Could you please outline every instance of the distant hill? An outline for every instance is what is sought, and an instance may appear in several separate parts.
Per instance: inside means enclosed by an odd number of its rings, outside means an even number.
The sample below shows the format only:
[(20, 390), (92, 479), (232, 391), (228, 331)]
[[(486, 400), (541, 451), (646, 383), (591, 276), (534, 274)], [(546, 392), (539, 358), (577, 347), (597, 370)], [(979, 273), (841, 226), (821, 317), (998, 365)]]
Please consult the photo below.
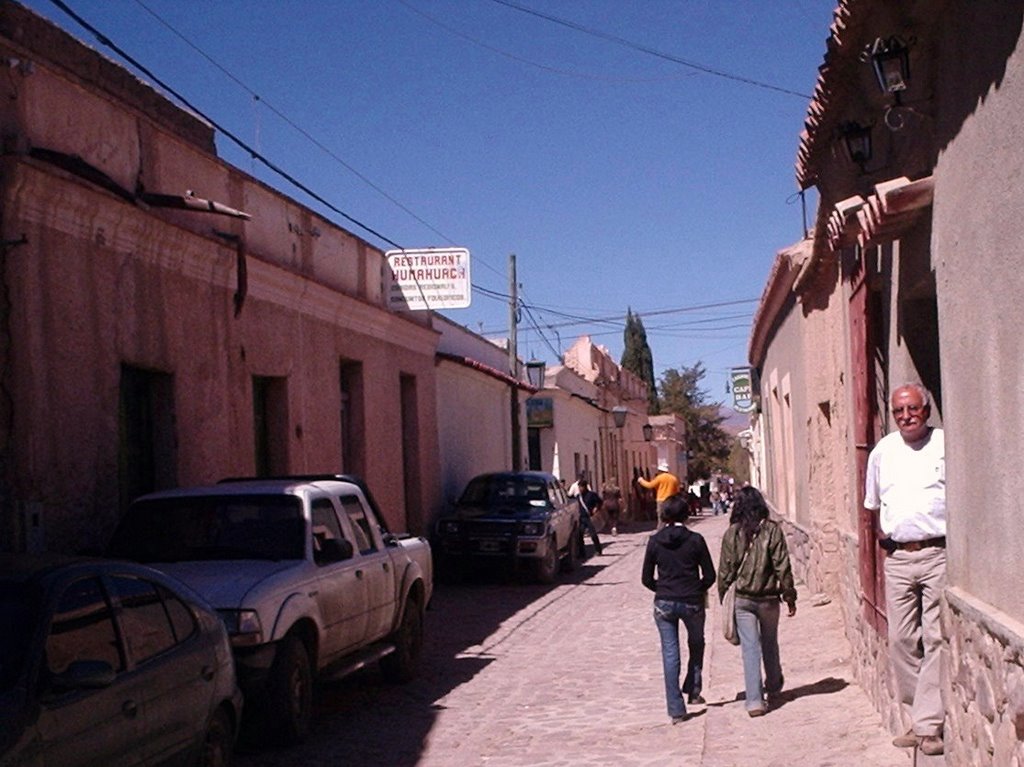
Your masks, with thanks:
[(735, 436), (740, 432), (750, 427), (750, 414), (737, 412), (731, 408), (723, 405), (720, 409), (720, 414), (724, 416), (726, 420), (721, 424), (722, 429), (731, 435)]

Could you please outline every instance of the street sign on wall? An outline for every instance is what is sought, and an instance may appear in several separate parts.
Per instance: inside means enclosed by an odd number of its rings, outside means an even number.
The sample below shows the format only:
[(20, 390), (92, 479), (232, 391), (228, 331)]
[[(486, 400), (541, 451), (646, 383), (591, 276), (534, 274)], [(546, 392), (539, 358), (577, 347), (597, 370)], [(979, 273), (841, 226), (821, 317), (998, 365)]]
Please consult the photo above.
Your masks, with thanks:
[(469, 251), (464, 248), (428, 248), (424, 249), (392, 250), (386, 253), (391, 279), (387, 289), (388, 307), (398, 310), (456, 309), (469, 307), (471, 302), (470, 261)]
[(550, 398), (540, 398), (532, 397), (526, 400), (527, 424), (528, 428), (550, 428), (554, 426), (553, 407), (553, 400)]

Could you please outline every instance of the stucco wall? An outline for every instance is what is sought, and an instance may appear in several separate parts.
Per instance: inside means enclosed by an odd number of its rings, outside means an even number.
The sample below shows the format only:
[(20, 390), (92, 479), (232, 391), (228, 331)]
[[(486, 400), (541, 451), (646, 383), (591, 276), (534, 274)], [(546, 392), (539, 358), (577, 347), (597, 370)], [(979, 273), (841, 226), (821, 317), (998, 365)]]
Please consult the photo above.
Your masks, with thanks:
[[(434, 353), (438, 339), (423, 315), (388, 313), (382, 301), (383, 253), (214, 156), (211, 130), (121, 69), (23, 9), (6, 3), (0, 9), (0, 52), (33, 66), (12, 68), (0, 113), (7, 153), (0, 162), (0, 198), (4, 246), (0, 267), (0, 508), (3, 518), (1, 547), (72, 550), (102, 545), (116, 520), (123, 486), (119, 474), (121, 364), (170, 375), (173, 389), (174, 484), (195, 484), (255, 471), (253, 375), (286, 378), (283, 430), (274, 434), (287, 472), (300, 473), (341, 471), (340, 360), (362, 363), (365, 473), (392, 528), (421, 531), (440, 503)], [(179, 195), (188, 191), (250, 213), (251, 221), (150, 205), (138, 196), (141, 191)], [(232, 236), (243, 242), (242, 261)]]
[(508, 470), (511, 466), (510, 395), (509, 385), (497, 379), (454, 362), (441, 360), (437, 368), (438, 414), (438, 437), (443, 449), (441, 473), (441, 489), (444, 500), (457, 498), (471, 477), (484, 472)]
[[(1024, 344), (1020, 326), (1024, 274), (1019, 266), (1024, 215), (1024, 195), (1020, 194), (1024, 165), (1024, 125), (1019, 118), (1024, 105), (1024, 55), (1018, 50), (1007, 60), (1005, 75), (977, 100), (956, 138), (941, 153), (936, 171), (932, 259), (937, 273), (946, 433), (946, 469), (950, 548), (949, 575), (952, 584), (1019, 619), (1024, 619), (1024, 592), (1014, 578), (1007, 578), (1007, 567), (1019, 560), (1024, 543), (1020, 504), (1012, 485), (1024, 446)], [(964, 96), (960, 93), (942, 93), (950, 101)], [(950, 29), (948, 45), (960, 40)]]

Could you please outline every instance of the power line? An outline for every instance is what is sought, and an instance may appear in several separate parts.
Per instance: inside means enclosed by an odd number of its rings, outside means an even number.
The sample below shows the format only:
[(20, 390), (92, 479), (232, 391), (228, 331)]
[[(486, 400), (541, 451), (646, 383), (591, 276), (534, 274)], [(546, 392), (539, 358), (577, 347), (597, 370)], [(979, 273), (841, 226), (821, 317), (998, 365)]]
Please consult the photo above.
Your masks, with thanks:
[[(342, 158), (318, 139), (294, 121), (285, 113), (268, 101), (167, 21), (140, 0), (133, 1), (186, 45), (198, 54), (242, 89), (257, 103), (262, 104), (303, 137), (368, 186), (426, 228), (450, 244), (457, 245), (456, 241), (424, 219), (364, 174)], [(501, 272), (485, 261), (477, 256), (475, 260), (500, 276)], [(475, 283), (472, 287), (480, 289)]]
[(61, 0), (49, 0), (53, 4), (95, 36), (99, 43), (109, 48), (177, 99), (184, 105), (201, 117), (240, 148), (249, 153), (251, 157), (308, 195), (348, 221), (381, 240), (397, 248), (403, 247), (376, 230), (337, 207), (292, 175), (272, 162), (259, 152), (205, 113), (157, 76), (141, 63), (118, 46), (109, 38), (80, 16)]
[[(614, 77), (561, 69), (533, 61), (493, 46), (462, 32), (420, 9), (415, 7), (405, 0), (397, 0), (397, 2), (416, 14), (453, 35), (483, 49), (508, 59), (551, 73), (576, 78), (617, 83), (645, 83), (662, 81), (667, 78), (636, 78)], [(692, 73), (685, 76), (694, 76)]]
[(798, 97), (802, 99), (811, 100), (810, 95), (760, 81), (736, 75), (701, 64), (683, 59), (677, 56), (665, 53), (641, 44), (555, 16), (532, 9), (507, 0), (490, 0), (495, 3), (576, 31), (586, 34), (665, 60), (681, 65), (706, 74), (768, 90)]

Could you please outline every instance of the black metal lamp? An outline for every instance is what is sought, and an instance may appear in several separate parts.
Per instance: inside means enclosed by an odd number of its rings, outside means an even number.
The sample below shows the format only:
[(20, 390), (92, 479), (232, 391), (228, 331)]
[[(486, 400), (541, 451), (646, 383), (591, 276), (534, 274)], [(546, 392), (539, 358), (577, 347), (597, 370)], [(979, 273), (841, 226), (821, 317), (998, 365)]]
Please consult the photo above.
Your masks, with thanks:
[(618, 405), (612, 408), (611, 410), (615, 426), (618, 428), (622, 428), (625, 424), (626, 418), (629, 411), (625, 406)]
[(846, 123), (839, 129), (849, 158), (863, 170), (872, 157), (872, 147), (871, 126), (863, 126), (854, 121)]
[(531, 359), (525, 363), (527, 379), (531, 386), (537, 389), (544, 388), (546, 368), (546, 364), (543, 360)]
[(650, 442), (653, 438), (653, 426), (649, 423), (645, 423), (642, 427), (643, 438), (645, 442)]
[(893, 94), (898, 103), (900, 92), (906, 90), (910, 79), (909, 52), (909, 45), (897, 36), (891, 36), (887, 39), (879, 37), (865, 48), (864, 57), (870, 59), (880, 88), (883, 94)]

